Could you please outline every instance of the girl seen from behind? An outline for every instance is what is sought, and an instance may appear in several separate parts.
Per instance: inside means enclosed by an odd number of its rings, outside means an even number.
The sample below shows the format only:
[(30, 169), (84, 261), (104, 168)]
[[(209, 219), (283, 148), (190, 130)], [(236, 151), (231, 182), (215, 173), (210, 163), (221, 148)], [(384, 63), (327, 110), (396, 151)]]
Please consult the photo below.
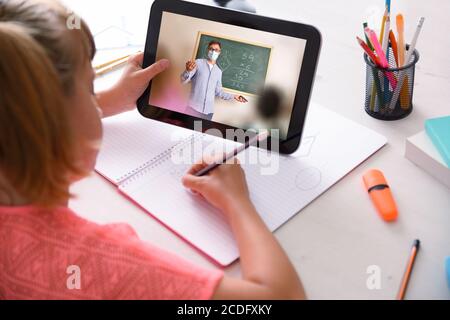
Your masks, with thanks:
[[(94, 73), (90, 62), (95, 54), (95, 45), (88, 27), (82, 20), (80, 29), (68, 29), (66, 23), (70, 12), (58, 2), (49, 0), (0, 0), (0, 299), (300, 299), (305, 297), (301, 283), (289, 259), (261, 219), (250, 201), (244, 174), (238, 163), (225, 164), (205, 177), (195, 177), (193, 173), (205, 166), (202, 160), (189, 171), (180, 183), (202, 196), (224, 213), (236, 237), (241, 256), (242, 278), (232, 278), (224, 275), (221, 270), (210, 270), (198, 267), (153, 245), (140, 241), (133, 229), (125, 224), (99, 225), (81, 218), (67, 207), (70, 197), (69, 186), (93, 171), (102, 136), (101, 116), (109, 116), (134, 109), (136, 101), (151, 80), (169, 66), (169, 61), (162, 60), (145, 69), (141, 67), (143, 55), (139, 53), (130, 59), (119, 82), (108, 90), (95, 93), (93, 87)], [(72, 265), (79, 266), (82, 277), (80, 289), (73, 290), (67, 287), (67, 268)]]

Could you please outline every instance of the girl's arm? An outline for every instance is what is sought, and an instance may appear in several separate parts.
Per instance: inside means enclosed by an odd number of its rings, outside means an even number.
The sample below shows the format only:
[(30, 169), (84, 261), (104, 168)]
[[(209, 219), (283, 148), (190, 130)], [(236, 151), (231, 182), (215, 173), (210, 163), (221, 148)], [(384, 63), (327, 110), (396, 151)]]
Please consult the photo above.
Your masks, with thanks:
[(193, 174), (205, 166), (206, 162), (200, 164), (195, 165), (183, 179), (183, 184), (205, 198), (212, 204), (222, 210), (229, 222), (236, 238), (241, 257), (242, 279), (224, 277), (215, 292), (213, 299), (305, 299), (305, 294), (301, 282), (293, 266), (273, 235), (260, 217), (250, 200), (244, 173), (239, 164), (225, 164), (212, 171), (210, 175), (196, 178)]
[(170, 64), (168, 60), (163, 59), (145, 69), (142, 69), (143, 57), (143, 53), (139, 53), (130, 58), (120, 80), (111, 88), (97, 93), (96, 95), (99, 106), (102, 109), (103, 117), (107, 117), (135, 109), (136, 102), (148, 86), (149, 82), (160, 73), (166, 70)]

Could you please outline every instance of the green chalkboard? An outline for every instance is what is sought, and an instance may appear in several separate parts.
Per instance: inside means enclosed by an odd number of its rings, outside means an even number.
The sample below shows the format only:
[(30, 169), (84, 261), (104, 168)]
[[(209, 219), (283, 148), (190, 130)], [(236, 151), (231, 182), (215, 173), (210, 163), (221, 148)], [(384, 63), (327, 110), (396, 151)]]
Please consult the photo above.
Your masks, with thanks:
[(199, 32), (195, 54), (196, 59), (207, 58), (207, 53), (208, 45), (212, 40), (219, 41), (222, 47), (222, 52), (217, 62), (223, 73), (222, 80), (222, 84), (223, 88), (239, 93), (255, 95), (265, 83), (267, 72), (269, 68), (271, 52), (272, 48), (262, 45), (255, 44), (244, 41), (213, 35), (207, 33)]

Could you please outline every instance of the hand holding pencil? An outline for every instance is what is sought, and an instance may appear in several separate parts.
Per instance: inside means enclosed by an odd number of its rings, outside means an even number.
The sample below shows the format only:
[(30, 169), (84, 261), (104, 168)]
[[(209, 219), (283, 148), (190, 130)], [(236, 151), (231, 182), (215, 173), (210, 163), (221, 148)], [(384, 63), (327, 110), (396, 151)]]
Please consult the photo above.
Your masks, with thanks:
[(191, 167), (187, 174), (183, 177), (182, 182), (185, 188), (189, 189), (194, 193), (202, 196), (215, 207), (227, 212), (232, 212), (230, 205), (235, 204), (246, 203), (251, 204), (249, 198), (249, 193), (245, 177), (245, 174), (238, 161), (235, 157), (228, 159), (223, 165), (217, 166), (214, 170), (210, 170), (208, 175), (198, 176), (195, 174), (209, 167), (217, 159), (206, 157)]

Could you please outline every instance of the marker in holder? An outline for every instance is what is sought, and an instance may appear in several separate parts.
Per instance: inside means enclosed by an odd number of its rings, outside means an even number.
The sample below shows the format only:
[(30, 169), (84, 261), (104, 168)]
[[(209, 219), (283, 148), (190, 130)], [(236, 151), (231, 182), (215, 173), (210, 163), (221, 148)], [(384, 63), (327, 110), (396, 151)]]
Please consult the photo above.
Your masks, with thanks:
[[(363, 54), (366, 66), (365, 111), (374, 118), (381, 120), (390, 121), (402, 119), (409, 115), (413, 109), (413, 97), (415, 73), (415, 67), (419, 59), (419, 52), (415, 49), (410, 62), (400, 68), (397, 67), (395, 56), (391, 46), (389, 46), (389, 54), (388, 56), (389, 68), (386, 69), (374, 64), (367, 54)], [(400, 93), (398, 96), (397, 102), (394, 106), (391, 101), (395, 96), (395, 89), (392, 84), (401, 85)], [(405, 47), (409, 50), (409, 44)]]

